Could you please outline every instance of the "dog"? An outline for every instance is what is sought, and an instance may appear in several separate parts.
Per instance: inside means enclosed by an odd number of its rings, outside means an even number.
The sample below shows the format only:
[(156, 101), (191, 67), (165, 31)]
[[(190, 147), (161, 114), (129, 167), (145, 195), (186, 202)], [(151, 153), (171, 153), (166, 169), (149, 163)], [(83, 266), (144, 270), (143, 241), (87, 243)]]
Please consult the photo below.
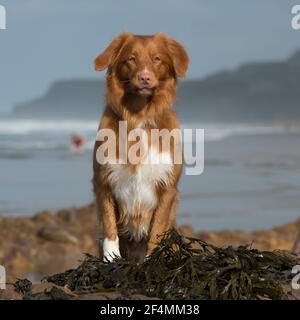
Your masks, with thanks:
[[(176, 209), (179, 197), (178, 184), (182, 169), (182, 163), (173, 162), (176, 151), (174, 139), (170, 143), (170, 152), (165, 152), (160, 141), (158, 149), (149, 138), (146, 142), (148, 150), (145, 156), (160, 159), (157, 163), (115, 163), (111, 162), (99, 163), (97, 156), (97, 151), (105, 142), (96, 140), (94, 148), (93, 165), (93, 189), (95, 196), (98, 220), (102, 234), (101, 256), (107, 261), (112, 261), (117, 257), (121, 257), (127, 260), (141, 262), (155, 249), (161, 236), (167, 231), (176, 227)], [(114, 39), (108, 46), (94, 61), (95, 71), (101, 71), (107, 69), (106, 78), (106, 105), (98, 130), (111, 129), (122, 142), (117, 142), (116, 153), (116, 158), (120, 160), (119, 147), (128, 144), (127, 149), (132, 145), (127, 135), (131, 130), (142, 129), (149, 133), (153, 128), (170, 132), (174, 129), (180, 129), (179, 120), (172, 106), (176, 94), (178, 78), (183, 78), (186, 74), (189, 63), (189, 57), (182, 44), (162, 33), (157, 33), (153, 35), (135, 35), (125, 32)], [(119, 126), (119, 121), (126, 121), (127, 129), (125, 135), (120, 133)], [(162, 163), (161, 158), (169, 160)]]

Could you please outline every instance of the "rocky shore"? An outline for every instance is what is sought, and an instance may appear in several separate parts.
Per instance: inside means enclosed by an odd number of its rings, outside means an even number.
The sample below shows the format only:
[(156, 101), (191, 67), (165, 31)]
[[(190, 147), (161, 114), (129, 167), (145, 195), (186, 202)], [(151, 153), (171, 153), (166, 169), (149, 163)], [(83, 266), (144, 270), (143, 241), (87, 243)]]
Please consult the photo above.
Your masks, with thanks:
[[(0, 264), (5, 266), (7, 273), (7, 282), (12, 283), (18, 278), (27, 278), (34, 282), (39, 282), (44, 276), (64, 271), (68, 269), (77, 267), (84, 258), (84, 253), (97, 254), (96, 221), (95, 209), (92, 204), (84, 207), (64, 209), (55, 213), (46, 211), (38, 213), (32, 217), (0, 217)], [(214, 232), (196, 231), (190, 226), (180, 226), (179, 231), (186, 236), (198, 237), (207, 242), (215, 245), (225, 247), (229, 245), (237, 246), (241, 244), (247, 244), (251, 243), (253, 248), (272, 251), (276, 249), (291, 250), (300, 226), (300, 219), (286, 225), (268, 230), (250, 232), (240, 231), (226, 231)]]
[[(78, 263), (83, 257), (83, 253), (97, 254), (96, 223), (96, 215), (94, 205), (89, 205), (81, 208), (71, 208), (61, 210), (55, 213), (47, 211), (40, 212), (32, 217), (0, 217), (0, 263), (6, 267), (8, 278), (19, 278), (26, 277), (33, 281), (38, 280), (48, 274), (60, 272), (78, 265)], [(247, 244), (252, 243), (252, 246), (260, 250), (273, 250), (277, 249), (286, 250), (291, 250), (300, 226), (300, 219), (296, 221), (273, 229), (249, 232), (241, 231), (223, 231), (215, 232), (195, 231), (191, 226), (187, 225), (179, 226), (180, 232), (186, 236), (196, 236), (210, 243), (220, 246)]]

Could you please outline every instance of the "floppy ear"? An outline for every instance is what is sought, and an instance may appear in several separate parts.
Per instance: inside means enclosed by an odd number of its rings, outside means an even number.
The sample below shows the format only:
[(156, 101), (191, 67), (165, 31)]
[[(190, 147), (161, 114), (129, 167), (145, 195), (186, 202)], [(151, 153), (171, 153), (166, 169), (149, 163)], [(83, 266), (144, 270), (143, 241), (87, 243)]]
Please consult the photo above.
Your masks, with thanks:
[(105, 69), (113, 63), (117, 57), (120, 52), (121, 48), (122, 48), (125, 41), (131, 34), (127, 32), (126, 32), (124, 33), (123, 33), (112, 41), (106, 49), (99, 55), (98, 55), (94, 61), (94, 66), (96, 71), (101, 71)]
[(171, 58), (172, 58), (175, 71), (177, 75), (177, 76), (182, 78), (185, 77), (189, 64), (189, 58), (187, 53), (184, 47), (180, 43), (173, 39), (169, 38), (167, 38), (167, 46), (170, 53)]
[(159, 39), (161, 41), (165, 42), (171, 59), (172, 59), (175, 72), (177, 76), (183, 78), (185, 75), (187, 71), (189, 64), (189, 58), (187, 53), (185, 49), (182, 44), (181, 44), (175, 40), (170, 38), (165, 34), (160, 32), (160, 33), (155, 34), (155, 37)]

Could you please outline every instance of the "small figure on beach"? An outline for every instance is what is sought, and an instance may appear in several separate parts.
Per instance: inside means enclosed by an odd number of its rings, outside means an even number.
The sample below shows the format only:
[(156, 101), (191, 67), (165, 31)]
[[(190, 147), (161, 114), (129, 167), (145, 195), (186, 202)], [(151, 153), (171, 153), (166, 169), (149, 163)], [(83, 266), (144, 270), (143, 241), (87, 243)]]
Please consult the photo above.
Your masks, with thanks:
[(77, 134), (73, 134), (71, 138), (71, 151), (75, 153), (83, 153), (86, 149), (86, 141), (84, 137), (84, 136), (81, 135), (76, 133)]

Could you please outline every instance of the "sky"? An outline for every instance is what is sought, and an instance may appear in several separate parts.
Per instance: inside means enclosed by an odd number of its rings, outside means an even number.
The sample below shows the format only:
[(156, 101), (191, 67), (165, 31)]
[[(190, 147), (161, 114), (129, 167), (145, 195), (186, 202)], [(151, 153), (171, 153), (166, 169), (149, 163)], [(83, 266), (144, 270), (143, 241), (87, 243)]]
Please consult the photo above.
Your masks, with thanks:
[(124, 31), (140, 34), (152, 34), (158, 32), (164, 32), (182, 42), (188, 51), (191, 61), (188, 78), (201, 78), (224, 69), (233, 69), (246, 62), (277, 60), (285, 59), (300, 48), (300, 30), (296, 31), (291, 28), (291, 9), (296, 4), (300, 4), (300, 0), (253, 0), (249, 1), (239, 0), (127, 0), (0, 0), (0, 4), (6, 7), (7, 30), (0, 30), (0, 111), (10, 111), (15, 104), (43, 95), (52, 83), (58, 79), (89, 78), (102, 78), (104, 73), (94, 73), (93, 60), (108, 44), (111, 39)]

